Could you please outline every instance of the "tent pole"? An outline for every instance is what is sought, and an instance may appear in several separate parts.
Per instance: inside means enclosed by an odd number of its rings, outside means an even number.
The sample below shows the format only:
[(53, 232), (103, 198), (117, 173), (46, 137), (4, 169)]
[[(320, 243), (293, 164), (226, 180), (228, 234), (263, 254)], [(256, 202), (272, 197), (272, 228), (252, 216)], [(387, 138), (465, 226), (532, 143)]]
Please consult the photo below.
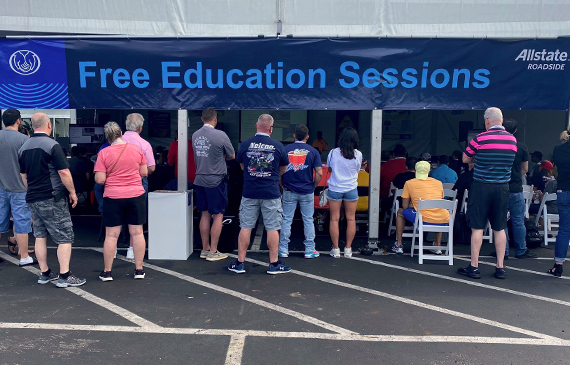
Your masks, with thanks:
[(188, 111), (184, 109), (185, 110), (178, 110), (178, 159), (177, 163), (178, 167), (178, 176), (177, 180), (178, 184), (178, 191), (186, 191), (188, 187), (187, 182), (188, 170), (187, 172), (188, 146), (188, 129), (187, 125), (188, 117)]
[(371, 135), (370, 173), (369, 204), (369, 234), (368, 239), (369, 247), (377, 244), (379, 235), (380, 198), (380, 176), (382, 131), (382, 110), (372, 110)]

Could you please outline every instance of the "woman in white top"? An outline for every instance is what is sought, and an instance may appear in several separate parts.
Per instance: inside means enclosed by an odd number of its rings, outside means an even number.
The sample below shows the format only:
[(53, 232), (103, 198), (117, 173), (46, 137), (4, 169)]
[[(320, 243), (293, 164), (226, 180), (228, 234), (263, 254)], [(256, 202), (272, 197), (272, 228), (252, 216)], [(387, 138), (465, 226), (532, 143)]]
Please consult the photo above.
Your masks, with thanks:
[(344, 200), (345, 216), (347, 221), (346, 244), (344, 251), (344, 257), (352, 257), (352, 251), (351, 246), (355, 235), (356, 229), (355, 216), (358, 198), (357, 181), (362, 162), (362, 153), (357, 150), (359, 142), (358, 136), (356, 130), (352, 128), (346, 128), (341, 133), (339, 139), (339, 147), (332, 150), (329, 154), (327, 161), (327, 165), (331, 174), (328, 184), (329, 184), (328, 196), (330, 211), (330, 225), (329, 230), (333, 245), (330, 255), (335, 258), (340, 258), (339, 239), (339, 223), (341, 206)]

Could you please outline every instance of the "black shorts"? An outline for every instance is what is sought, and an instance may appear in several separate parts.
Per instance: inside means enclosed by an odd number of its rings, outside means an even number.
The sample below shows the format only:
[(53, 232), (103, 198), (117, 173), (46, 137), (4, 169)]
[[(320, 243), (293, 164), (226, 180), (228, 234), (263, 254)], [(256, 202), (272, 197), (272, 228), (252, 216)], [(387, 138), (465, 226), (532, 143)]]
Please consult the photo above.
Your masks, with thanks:
[(204, 212), (206, 211), (212, 215), (217, 214), (223, 214), (228, 204), (227, 186), (226, 182), (222, 181), (216, 187), (210, 188), (199, 186), (195, 186), (196, 198), (196, 206), (199, 212)]
[(123, 222), (124, 222), (130, 225), (142, 225), (146, 223), (146, 205), (145, 194), (134, 198), (118, 199), (104, 198), (102, 219), (105, 227), (111, 227), (122, 226)]
[(489, 220), (492, 230), (497, 231), (504, 230), (507, 226), (507, 216), (509, 200), (509, 187), (508, 183), (498, 184), (485, 183), (474, 181), (469, 192), (467, 211), (466, 216), (469, 227), (473, 229), (484, 229)]

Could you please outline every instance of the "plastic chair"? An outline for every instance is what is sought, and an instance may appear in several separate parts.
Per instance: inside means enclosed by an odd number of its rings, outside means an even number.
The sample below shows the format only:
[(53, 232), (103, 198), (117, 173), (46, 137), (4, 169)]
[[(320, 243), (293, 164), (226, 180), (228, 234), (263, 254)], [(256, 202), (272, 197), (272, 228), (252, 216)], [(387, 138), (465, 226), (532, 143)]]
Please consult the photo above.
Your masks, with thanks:
[[(397, 189), (396, 188), (393, 183), (391, 181), (388, 196), (388, 198), (393, 197)], [(390, 216), (390, 221), (391, 219), (391, 212), (390, 214), (387, 210), (384, 215), (383, 221), (384, 225), (388, 219), (389, 214)]]
[(557, 201), (557, 194), (555, 193), (551, 194), (545, 193), (541, 202), (538, 213), (535, 219), (535, 225), (538, 225), (539, 219), (543, 216), (543, 225), (544, 245), (547, 246), (549, 242), (556, 242), (556, 236), (550, 238), (549, 234), (554, 235), (558, 232), (551, 230), (555, 227), (559, 227), (559, 214), (548, 214), (548, 207), (546, 203), (549, 201)]
[[(424, 259), (448, 261), (449, 265), (453, 265), (453, 231), (455, 214), (457, 207), (457, 201), (455, 200), (451, 201), (443, 199), (423, 200), (420, 199), (418, 203), (418, 210), (415, 221), (413, 231), (411, 253), (412, 258), (415, 250), (418, 249), (418, 254), (419, 264), (423, 264)], [(433, 246), (424, 247), (423, 242), (424, 236), (424, 232), (448, 232), (448, 239), (447, 246), (443, 246), (437, 247), (446, 253), (442, 255), (428, 254), (424, 254), (424, 249), (433, 249)], [(422, 215), (421, 213), (423, 209), (444, 209), (448, 210), (450, 216), (448, 224), (438, 225), (424, 224)], [(415, 244), (416, 235), (419, 235), (419, 245)]]
[(455, 201), (457, 197), (457, 191), (455, 190), (448, 189), (444, 188), (444, 198), (450, 200)]
[[(402, 195), (404, 189), (396, 189), (393, 202), (390, 216), (390, 220), (388, 230), (388, 236), (396, 232), (396, 225), (397, 213), (400, 208), (399, 202), (398, 198)], [(409, 238), (413, 237), (413, 231), (412, 233), (413, 227), (411, 226), (405, 226), (404, 231), (401, 237), (405, 237)]]
[(524, 215), (526, 219), (529, 219), (530, 215), (529, 214), (529, 210), (532, 202), (533, 196), (533, 192), (531, 191), (523, 191), (523, 195), (525, 203), (525, 211)]
[(451, 183), (444, 183), (442, 184), (444, 189), (447, 189), (452, 190), (455, 184)]
[(523, 192), (529, 192), (533, 193), (533, 185), (523, 185)]
[[(487, 222), (487, 224), (484, 230), (483, 237), (484, 240), (488, 240), (490, 242), (488, 243), (493, 243), (493, 234), (492, 229), (490, 225), (490, 222)], [(467, 213), (468, 197), (468, 190), (466, 189), (463, 196), (463, 199), (461, 207), (461, 212), (465, 214)]]
[(356, 219), (357, 231), (360, 224), (368, 225), (369, 221), (369, 194), (370, 176), (368, 172), (364, 171), (360, 171), (357, 178), (358, 186), (358, 192), (359, 198), (357, 202), (356, 213)]

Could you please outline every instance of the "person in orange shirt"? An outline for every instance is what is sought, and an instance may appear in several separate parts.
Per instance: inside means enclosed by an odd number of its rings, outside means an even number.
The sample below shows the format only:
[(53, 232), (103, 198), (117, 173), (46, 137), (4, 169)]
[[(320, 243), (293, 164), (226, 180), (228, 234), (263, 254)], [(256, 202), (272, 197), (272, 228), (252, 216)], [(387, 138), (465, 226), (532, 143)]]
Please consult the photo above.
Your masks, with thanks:
[[(427, 161), (418, 161), (415, 166), (416, 178), (408, 181), (405, 183), (402, 195), (402, 208), (399, 209), (397, 217), (396, 228), (397, 240), (391, 250), (399, 254), (403, 254), (402, 241), (402, 237), (405, 226), (405, 221), (415, 222), (419, 199), (425, 200), (436, 199), (444, 199), (444, 192), (442, 183), (434, 178), (428, 177), (431, 166)], [(426, 209), (421, 211), (424, 223), (438, 225), (449, 223), (449, 212), (445, 209)], [(442, 235), (441, 231), (435, 234), (436, 241), (433, 246), (440, 246)], [(436, 254), (441, 254), (441, 250), (435, 248), (431, 251)], [(412, 207), (409, 206), (411, 201)]]
[(313, 142), (312, 147), (316, 148), (319, 152), (320, 153), (321, 153), (325, 150), (327, 150), (329, 149), (328, 144), (323, 138), (322, 131), (317, 131), (317, 139)]

